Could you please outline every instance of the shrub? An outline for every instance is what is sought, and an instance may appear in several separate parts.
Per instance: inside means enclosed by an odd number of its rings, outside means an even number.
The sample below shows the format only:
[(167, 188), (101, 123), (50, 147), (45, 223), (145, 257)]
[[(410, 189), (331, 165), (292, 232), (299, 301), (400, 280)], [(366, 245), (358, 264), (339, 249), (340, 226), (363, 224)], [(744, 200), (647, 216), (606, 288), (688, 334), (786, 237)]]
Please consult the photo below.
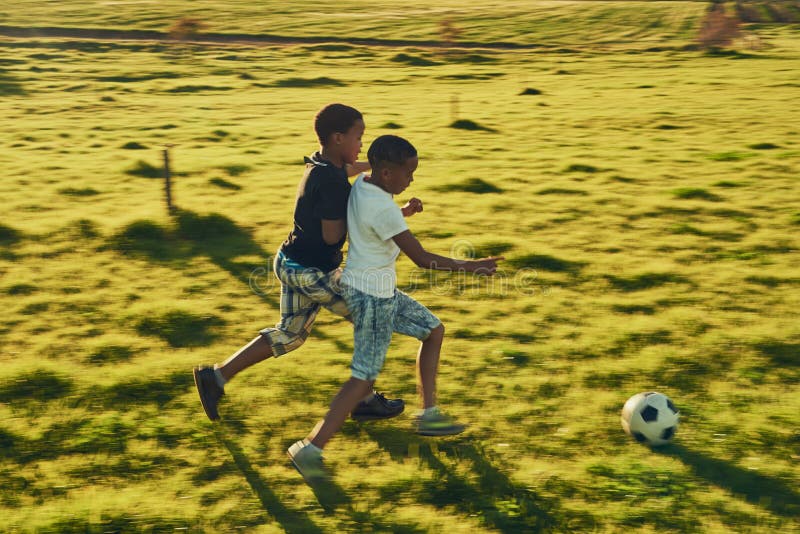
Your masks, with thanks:
[(125, 143), (121, 148), (123, 149), (130, 150), (140, 150), (147, 149), (148, 147), (142, 144), (135, 141)]
[(201, 31), (207, 28), (207, 25), (198, 19), (188, 17), (184, 17), (174, 22), (168, 31), (170, 38), (177, 40), (186, 40), (195, 38), (199, 35)]
[(494, 132), (495, 130), (491, 128), (483, 126), (473, 121), (466, 119), (460, 119), (462, 120), (457, 120), (450, 124), (451, 128), (467, 130), (474, 131), (481, 131)]
[(726, 14), (723, 4), (714, 4), (708, 12), (702, 22), (697, 39), (701, 47), (705, 49), (723, 48), (730, 45), (735, 39), (741, 35), (740, 25), (741, 23), (737, 16), (730, 16)]
[(461, 36), (462, 30), (456, 26), (449, 18), (440, 21), (438, 29), (439, 34), (442, 41), (444, 43), (448, 46), (452, 46), (455, 41)]

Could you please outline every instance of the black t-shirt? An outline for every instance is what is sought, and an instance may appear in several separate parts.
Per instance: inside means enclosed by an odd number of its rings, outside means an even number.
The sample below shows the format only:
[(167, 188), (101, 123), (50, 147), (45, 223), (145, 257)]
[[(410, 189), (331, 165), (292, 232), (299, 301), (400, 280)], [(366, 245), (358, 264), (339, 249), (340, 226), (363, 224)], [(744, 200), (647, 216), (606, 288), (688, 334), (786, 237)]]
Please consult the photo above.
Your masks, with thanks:
[(344, 236), (337, 244), (329, 245), (323, 240), (321, 220), (346, 219), (348, 198), (351, 188), (345, 169), (337, 167), (316, 152), (309, 158), (305, 158), (306, 168), (303, 178), (298, 186), (293, 229), (280, 248), (284, 254), (301, 265), (317, 268), (325, 272), (336, 269), (341, 263), (342, 255), (341, 250), (346, 238)]

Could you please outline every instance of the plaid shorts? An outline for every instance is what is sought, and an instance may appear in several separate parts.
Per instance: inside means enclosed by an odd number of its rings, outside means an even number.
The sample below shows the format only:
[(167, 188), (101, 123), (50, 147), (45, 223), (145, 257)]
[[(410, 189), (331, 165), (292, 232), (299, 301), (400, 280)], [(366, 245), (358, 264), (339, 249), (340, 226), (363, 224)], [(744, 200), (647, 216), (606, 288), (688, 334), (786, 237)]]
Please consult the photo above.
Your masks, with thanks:
[(354, 352), (351, 364), (352, 377), (362, 380), (375, 380), (383, 366), (393, 332), (397, 332), (421, 340), (427, 339), (433, 329), (441, 324), (440, 320), (424, 306), (400, 290), (396, 290), (394, 296), (387, 298), (380, 298), (365, 293), (346, 285), (342, 285), (341, 290), (348, 307), (351, 311), (354, 324)]
[(297, 348), (304, 343), (310, 332), (320, 307), (324, 307), (336, 314), (352, 321), (338, 284), (341, 270), (337, 269), (326, 273), (318, 269), (305, 267), (295, 262), (279, 251), (274, 260), (274, 271), (281, 284), (281, 294), (280, 305), (281, 321), (273, 328), (265, 328), (259, 332), (269, 343), (276, 358)]

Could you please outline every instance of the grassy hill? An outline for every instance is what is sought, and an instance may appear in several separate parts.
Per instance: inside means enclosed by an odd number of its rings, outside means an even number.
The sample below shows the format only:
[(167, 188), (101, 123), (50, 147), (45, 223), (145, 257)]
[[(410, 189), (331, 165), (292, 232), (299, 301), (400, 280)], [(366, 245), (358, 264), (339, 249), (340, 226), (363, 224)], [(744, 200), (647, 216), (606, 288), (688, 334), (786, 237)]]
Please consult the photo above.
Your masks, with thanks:
[[(225, 14), (194, 1), (215, 30), (314, 34), (435, 37), (441, 8), (474, 41), (484, 35), (509, 41), (565, 43), (541, 50), (440, 50), (422, 47), (365, 47), (338, 43), (296, 46), (204, 46), (42, 39), (0, 41), (0, 111), (3, 115), (0, 194), (0, 363), (0, 517), (9, 532), (350, 532), (798, 532), (800, 507), (800, 414), (799, 243), (800, 116), (796, 73), (800, 44), (796, 26), (757, 28), (764, 49), (710, 54), (683, 49), (691, 33), (679, 28), (705, 9), (701, 3), (554, 3), (528, 12), (520, 1), (492, 9), (474, 4), (410, 4), (406, 14), (379, 2), (373, 11), (341, 9), (320, 28), (268, 4), (260, 18), (231, 1)], [(269, 275), (269, 259), (287, 233), (303, 156), (315, 150), (312, 116), (331, 100), (353, 104), (366, 115), (366, 143), (386, 132), (406, 136), (420, 149), (420, 167), (409, 194), (423, 199), (426, 209), (408, 222), (432, 252), (480, 256), (503, 253), (504, 270), (491, 280), (425, 273), (399, 260), (399, 284), (441, 317), (447, 329), (440, 379), (441, 405), (471, 426), (462, 437), (433, 440), (412, 435), (408, 417), (364, 426), (349, 422), (326, 452), (338, 491), (320, 498), (305, 485), (285, 457), (285, 448), (318, 421), (349, 369), (351, 328), (324, 311), (307, 345), (285, 358), (263, 362), (230, 382), (217, 426), (205, 420), (192, 383), (191, 366), (222, 360), (277, 319), (278, 287)], [(183, 13), (168, 4), (60, 2), (54, 7), (25, 2), (4, 8), (6, 24), (162, 28)], [(666, 392), (681, 410), (683, 421), (673, 444), (656, 452), (636, 444), (621, 431), (618, 414), (628, 396), (647, 389)], [(622, 35), (614, 20), (642, 21), (642, 5), (677, 23), (639, 33), (669, 47), (659, 51), (636, 43), (581, 47), (583, 34), (605, 43), (600, 20), (584, 18), (569, 35), (559, 21), (573, 10), (608, 9), (608, 44)], [(413, 362), (417, 343), (396, 337), (378, 387), (416, 405)], [(159, 170), (163, 147), (171, 144), (177, 213), (167, 216)]]
[(22, 0), (2, 9), (0, 20), (5, 25), (41, 27), (104, 28), (166, 31), (179, 19), (189, 17), (205, 23), (207, 32), (281, 35), (286, 36), (326, 37), (331, 39), (366, 38), (423, 41), (443, 39), (443, 23), (447, 22), (455, 31), (451, 36), (457, 41), (514, 43), (554, 46), (598, 44), (663, 45), (691, 39), (706, 7), (706, 2), (684, 1), (632, 1), (628, 2), (588, 1), (567, 2), (531, 1), (486, 2), (445, 0), (433, 2), (413, 2), (402, 5), (382, 0), (366, 4), (354, 0), (317, 2), (308, 10), (284, 1), (270, 0), (255, 3), (247, 0), (229, 0), (223, 3), (212, 0), (143, 2), (89, 2), (70, 0), (44, 4), (34, 0)]

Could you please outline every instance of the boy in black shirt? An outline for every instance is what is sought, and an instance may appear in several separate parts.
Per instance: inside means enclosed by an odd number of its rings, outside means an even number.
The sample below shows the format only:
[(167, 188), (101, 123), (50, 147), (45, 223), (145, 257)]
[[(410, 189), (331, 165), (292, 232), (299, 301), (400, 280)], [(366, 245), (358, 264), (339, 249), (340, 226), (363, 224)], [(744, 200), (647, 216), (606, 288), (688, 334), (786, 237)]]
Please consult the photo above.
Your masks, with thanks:
[[(342, 247), (346, 238), (347, 204), (351, 186), (347, 177), (369, 169), (368, 163), (357, 162), (365, 127), (362, 115), (354, 108), (340, 104), (329, 104), (317, 114), (314, 125), (320, 144), (320, 150), (306, 159), (305, 173), (298, 187), (293, 228), (279, 250), (274, 263), (274, 270), (281, 283), (281, 321), (273, 328), (266, 328), (254, 339), (220, 365), (194, 369), (194, 379), (205, 412), (211, 420), (219, 419), (217, 405), (224, 392), (224, 384), (239, 372), (269, 357), (278, 357), (299, 347), (306, 339), (321, 306), (352, 321), (344, 301), (338, 289), (339, 267), (342, 261)], [(404, 402), (399, 399), (388, 399), (373, 390), (352, 412), (352, 418), (359, 420), (381, 419), (397, 416), (404, 411)]]

